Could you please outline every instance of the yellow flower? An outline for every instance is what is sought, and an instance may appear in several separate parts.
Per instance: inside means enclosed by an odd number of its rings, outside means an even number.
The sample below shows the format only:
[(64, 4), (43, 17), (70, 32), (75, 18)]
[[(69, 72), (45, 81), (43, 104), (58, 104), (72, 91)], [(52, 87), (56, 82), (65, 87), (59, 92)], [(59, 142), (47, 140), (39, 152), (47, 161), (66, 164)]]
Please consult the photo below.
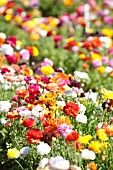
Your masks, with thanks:
[(91, 61), (94, 60), (100, 60), (101, 62), (102, 58), (101, 55), (96, 53), (92, 53), (90, 57)]
[(7, 4), (8, 0), (0, 0), (0, 6), (5, 6)]
[(20, 153), (19, 150), (15, 149), (17, 148), (11, 148), (13, 149), (8, 149), (7, 154), (8, 158), (11, 159), (18, 158)]
[(105, 28), (101, 30), (102, 34), (104, 34), (104, 35), (109, 37), (112, 38), (113, 34), (113, 30)]
[(82, 59), (86, 58), (86, 55), (85, 54), (81, 54), (80, 53), (79, 58)]
[(56, 18), (54, 18), (50, 20), (50, 24), (52, 27), (56, 27), (59, 23), (59, 20)]
[(105, 141), (109, 139), (108, 138), (106, 134), (104, 129), (99, 129), (97, 132), (97, 135), (98, 137), (101, 141)]
[(103, 66), (99, 66), (101, 67), (98, 67), (97, 71), (98, 69), (98, 73), (103, 74), (105, 71), (105, 67)]
[(54, 74), (54, 68), (53, 70), (52, 66), (43, 66), (42, 68), (41, 66), (41, 71), (43, 74), (48, 76), (52, 74), (53, 72)]
[(104, 96), (105, 101), (107, 99), (113, 99), (113, 91), (105, 91)]
[(11, 21), (12, 17), (12, 15), (8, 14), (6, 15), (5, 15), (4, 19), (6, 19), (4, 20), (8, 22)]
[(33, 50), (33, 55), (34, 57), (38, 56), (39, 52), (37, 48), (38, 47), (32, 46)]
[(98, 141), (93, 141), (89, 144), (88, 149), (94, 151), (96, 153), (100, 153), (101, 152), (104, 147), (105, 149), (105, 145), (102, 143)]
[(89, 141), (92, 140), (93, 137), (91, 135), (87, 135), (85, 136), (80, 136), (78, 140), (78, 142), (80, 142), (84, 144), (88, 144)]

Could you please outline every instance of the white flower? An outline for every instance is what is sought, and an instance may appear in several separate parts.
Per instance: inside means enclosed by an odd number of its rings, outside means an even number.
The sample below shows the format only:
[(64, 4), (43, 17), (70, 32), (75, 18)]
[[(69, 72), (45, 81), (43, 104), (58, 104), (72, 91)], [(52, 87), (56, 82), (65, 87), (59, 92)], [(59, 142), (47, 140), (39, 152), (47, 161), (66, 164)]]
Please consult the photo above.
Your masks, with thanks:
[(52, 170), (68, 170), (70, 166), (70, 165), (69, 161), (64, 159), (63, 157), (59, 156), (55, 157), (50, 158), (49, 163), (49, 168)]
[(85, 123), (86, 125), (87, 121), (87, 116), (81, 113), (82, 114), (78, 114), (76, 117), (76, 121), (81, 123)]
[(0, 32), (0, 38), (5, 39), (6, 39), (6, 34), (2, 32)]
[(3, 44), (1, 47), (1, 51), (4, 56), (4, 54), (13, 55), (13, 49), (10, 44)]
[(81, 153), (81, 157), (84, 159), (94, 160), (96, 157), (95, 153), (94, 152), (87, 149), (83, 149)]
[(57, 101), (57, 106), (61, 106), (62, 107), (66, 105), (65, 101)]
[(32, 115), (38, 117), (43, 116), (46, 111), (44, 108), (39, 105), (35, 106), (32, 110)]
[(106, 36), (102, 36), (104, 37), (100, 37), (100, 41), (102, 41), (102, 46), (106, 48), (110, 48), (112, 43), (112, 39)]
[(20, 155), (18, 156), (22, 159), (23, 159), (31, 152), (31, 148), (28, 146), (23, 147), (20, 151)]
[(19, 112), (19, 115), (24, 116), (26, 117), (31, 116), (31, 111), (26, 109), (27, 110), (23, 110)]
[(40, 143), (37, 147), (37, 153), (41, 155), (44, 155), (50, 153), (51, 149), (51, 148), (47, 143), (41, 142)]
[(85, 98), (86, 100), (90, 99), (94, 102), (96, 102), (97, 98), (97, 94), (99, 93), (93, 92), (88, 92), (86, 93), (85, 94)]
[(8, 101), (0, 101), (0, 112), (8, 112), (10, 107), (11, 107), (11, 103)]
[(48, 163), (48, 158), (44, 158), (40, 161), (39, 166), (39, 168), (44, 169), (45, 167)]
[(83, 72), (75, 71), (74, 73), (74, 77), (76, 81), (80, 82), (82, 79), (87, 79), (85, 80), (89, 79), (89, 77), (87, 73)]
[(75, 97), (77, 97), (77, 93), (75, 91), (71, 90), (66, 90), (65, 93), (66, 95), (71, 96), (74, 98)]
[(7, 123), (7, 120), (5, 118), (1, 118), (1, 124), (3, 125)]
[(109, 72), (113, 71), (113, 68), (108, 66), (105, 68), (105, 73), (111, 73)]
[(82, 104), (78, 103), (80, 109), (80, 113), (84, 114), (86, 110), (86, 107)]

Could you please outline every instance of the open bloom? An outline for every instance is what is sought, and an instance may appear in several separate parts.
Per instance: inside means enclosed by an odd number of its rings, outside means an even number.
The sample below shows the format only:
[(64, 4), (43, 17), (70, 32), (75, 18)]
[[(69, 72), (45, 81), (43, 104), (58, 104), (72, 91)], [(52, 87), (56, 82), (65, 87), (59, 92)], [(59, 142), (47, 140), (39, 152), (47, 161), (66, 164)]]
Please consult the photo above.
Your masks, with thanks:
[(93, 160), (97, 157), (96, 156), (94, 152), (87, 149), (83, 149), (81, 153), (81, 157), (85, 159)]
[(63, 137), (65, 137), (72, 132), (73, 132), (73, 126), (68, 125), (65, 123), (61, 124), (60, 124), (57, 129), (57, 132)]
[(86, 125), (87, 121), (87, 116), (81, 113), (82, 114), (78, 114), (76, 117), (76, 121), (81, 123), (85, 123)]
[(79, 112), (79, 107), (77, 103), (72, 102), (68, 102), (68, 104), (67, 102), (63, 109), (63, 111), (64, 113), (73, 117), (76, 117)]
[(59, 156), (55, 157), (51, 157), (49, 161), (49, 168), (52, 170), (68, 170), (70, 166), (70, 165), (69, 161), (64, 159), (63, 157)]
[(20, 153), (19, 150), (15, 149), (17, 148), (11, 148), (13, 149), (8, 149), (7, 154), (8, 158), (11, 159), (18, 158)]
[(31, 148), (28, 146), (24, 146), (26, 147), (21, 148), (19, 157), (22, 159), (23, 159), (31, 152)]
[(44, 155), (50, 153), (51, 149), (51, 147), (46, 143), (42, 142), (41, 141), (37, 147), (37, 153), (41, 155)]
[(8, 112), (10, 107), (11, 107), (11, 103), (8, 101), (0, 101), (0, 112)]

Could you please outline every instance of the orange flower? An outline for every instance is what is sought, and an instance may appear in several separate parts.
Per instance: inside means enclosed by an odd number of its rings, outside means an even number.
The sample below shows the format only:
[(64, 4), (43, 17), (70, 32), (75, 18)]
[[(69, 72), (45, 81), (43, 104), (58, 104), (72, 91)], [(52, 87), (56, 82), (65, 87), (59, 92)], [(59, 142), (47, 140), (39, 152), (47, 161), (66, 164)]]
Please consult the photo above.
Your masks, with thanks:
[(66, 103), (66, 104), (63, 109), (63, 111), (64, 113), (73, 117), (76, 117), (79, 112), (79, 108), (78, 104), (77, 104), (73, 102), (70, 102)]
[(0, 47), (3, 43), (4, 45), (5, 40), (4, 39), (0, 37)]
[(97, 170), (97, 165), (93, 162), (90, 163), (86, 166), (91, 170)]
[(65, 123), (71, 126), (72, 126), (71, 121), (68, 116), (61, 116), (59, 117), (57, 123), (58, 121), (58, 125)]
[(84, 18), (85, 17), (78, 17), (77, 19), (77, 23), (83, 26), (84, 28), (86, 25)]
[(113, 136), (113, 123), (112, 125), (108, 125), (105, 130), (106, 134), (110, 136)]
[(53, 81), (51, 82), (58, 83), (59, 83), (63, 80), (68, 80), (69, 78), (66, 74), (62, 73), (58, 72), (60, 73), (58, 73), (54, 76), (53, 76), (51, 80)]
[(64, 0), (63, 2), (65, 6), (70, 6), (74, 4), (74, 0)]
[(69, 143), (75, 141), (79, 138), (79, 134), (77, 132), (73, 132), (67, 136), (66, 139), (68, 142)]

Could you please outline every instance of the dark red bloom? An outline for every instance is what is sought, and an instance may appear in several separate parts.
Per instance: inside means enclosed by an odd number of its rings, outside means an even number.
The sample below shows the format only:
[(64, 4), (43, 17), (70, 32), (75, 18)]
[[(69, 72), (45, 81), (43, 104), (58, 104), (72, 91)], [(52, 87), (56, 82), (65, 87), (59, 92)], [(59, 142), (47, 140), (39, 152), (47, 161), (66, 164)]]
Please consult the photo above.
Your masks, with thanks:
[(76, 132), (73, 132), (69, 134), (66, 138), (67, 142), (69, 143), (75, 141), (79, 138), (80, 135)]
[(26, 139), (28, 143), (32, 144), (36, 144), (40, 142), (43, 136), (43, 132), (41, 130), (37, 129), (30, 129), (32, 130), (28, 130), (26, 133)]
[(34, 126), (35, 122), (33, 118), (28, 118), (23, 121), (23, 125), (26, 127), (31, 128)]
[(63, 111), (64, 113), (73, 117), (76, 117), (79, 112), (79, 108), (78, 104), (77, 104), (73, 102), (70, 102), (66, 103), (66, 104), (63, 109)]
[(32, 95), (27, 97), (26, 97), (25, 101), (28, 103), (33, 104), (36, 98), (34, 98), (36, 97)]
[(9, 72), (11, 71), (7, 68), (2, 68), (1, 71), (2, 75), (3, 74), (7, 72)]

